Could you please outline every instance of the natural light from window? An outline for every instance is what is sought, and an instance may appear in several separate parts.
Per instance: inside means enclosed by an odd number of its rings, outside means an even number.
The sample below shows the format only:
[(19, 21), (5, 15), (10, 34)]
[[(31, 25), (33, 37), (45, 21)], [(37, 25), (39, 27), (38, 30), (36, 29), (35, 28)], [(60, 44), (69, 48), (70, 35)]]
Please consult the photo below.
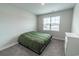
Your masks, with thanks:
[(60, 16), (56, 16), (54, 17), (47, 17), (43, 19), (43, 30), (48, 30), (55, 31), (59, 31), (60, 20)]

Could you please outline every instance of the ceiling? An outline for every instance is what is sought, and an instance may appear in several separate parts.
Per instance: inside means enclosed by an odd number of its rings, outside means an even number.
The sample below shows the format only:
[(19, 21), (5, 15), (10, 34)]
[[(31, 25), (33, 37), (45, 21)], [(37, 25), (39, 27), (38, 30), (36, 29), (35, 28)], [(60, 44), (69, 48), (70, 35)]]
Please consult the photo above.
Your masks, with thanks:
[(37, 15), (49, 13), (63, 10), (71, 8), (72, 8), (76, 5), (73, 3), (45, 3), (45, 5), (41, 5), (41, 3), (13, 3), (15, 4), (11, 4), (17, 7), (28, 11), (32, 13)]

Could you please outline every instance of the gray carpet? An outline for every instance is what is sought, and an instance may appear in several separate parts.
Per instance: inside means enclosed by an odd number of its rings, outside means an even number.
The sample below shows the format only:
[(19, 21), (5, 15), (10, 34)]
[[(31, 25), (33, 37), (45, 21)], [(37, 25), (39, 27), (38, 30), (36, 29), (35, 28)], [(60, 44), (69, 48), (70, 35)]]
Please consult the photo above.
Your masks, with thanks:
[[(16, 44), (16, 45), (6, 49), (2, 51), (0, 51), (0, 56), (39, 56), (39, 55), (28, 49), (24, 47), (19, 44)], [(48, 46), (46, 48), (41, 55), (42, 56), (64, 56), (64, 41), (63, 40), (59, 40), (56, 39), (52, 40)]]

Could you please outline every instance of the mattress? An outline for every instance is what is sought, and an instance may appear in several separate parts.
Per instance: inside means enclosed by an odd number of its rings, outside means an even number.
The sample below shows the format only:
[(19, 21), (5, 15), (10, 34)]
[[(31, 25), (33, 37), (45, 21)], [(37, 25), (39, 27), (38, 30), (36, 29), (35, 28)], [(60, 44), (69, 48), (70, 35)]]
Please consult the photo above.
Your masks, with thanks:
[(33, 32), (30, 32), (24, 33), (19, 36), (18, 42), (22, 45), (26, 47), (39, 54), (41, 54), (45, 47), (47, 46), (51, 39), (51, 35), (45, 33), (32, 31)]

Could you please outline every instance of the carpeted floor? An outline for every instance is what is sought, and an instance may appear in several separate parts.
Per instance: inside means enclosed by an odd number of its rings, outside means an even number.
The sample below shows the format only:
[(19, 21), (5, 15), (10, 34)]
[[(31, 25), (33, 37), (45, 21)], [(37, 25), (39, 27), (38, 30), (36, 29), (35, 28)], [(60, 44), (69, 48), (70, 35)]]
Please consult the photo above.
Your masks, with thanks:
[[(64, 41), (63, 40), (59, 40), (56, 39), (52, 40), (48, 46), (46, 48), (41, 55), (42, 56), (64, 56)], [(16, 45), (6, 49), (2, 51), (0, 51), (0, 56), (39, 56), (39, 55), (24, 47), (18, 44), (16, 44)]]

